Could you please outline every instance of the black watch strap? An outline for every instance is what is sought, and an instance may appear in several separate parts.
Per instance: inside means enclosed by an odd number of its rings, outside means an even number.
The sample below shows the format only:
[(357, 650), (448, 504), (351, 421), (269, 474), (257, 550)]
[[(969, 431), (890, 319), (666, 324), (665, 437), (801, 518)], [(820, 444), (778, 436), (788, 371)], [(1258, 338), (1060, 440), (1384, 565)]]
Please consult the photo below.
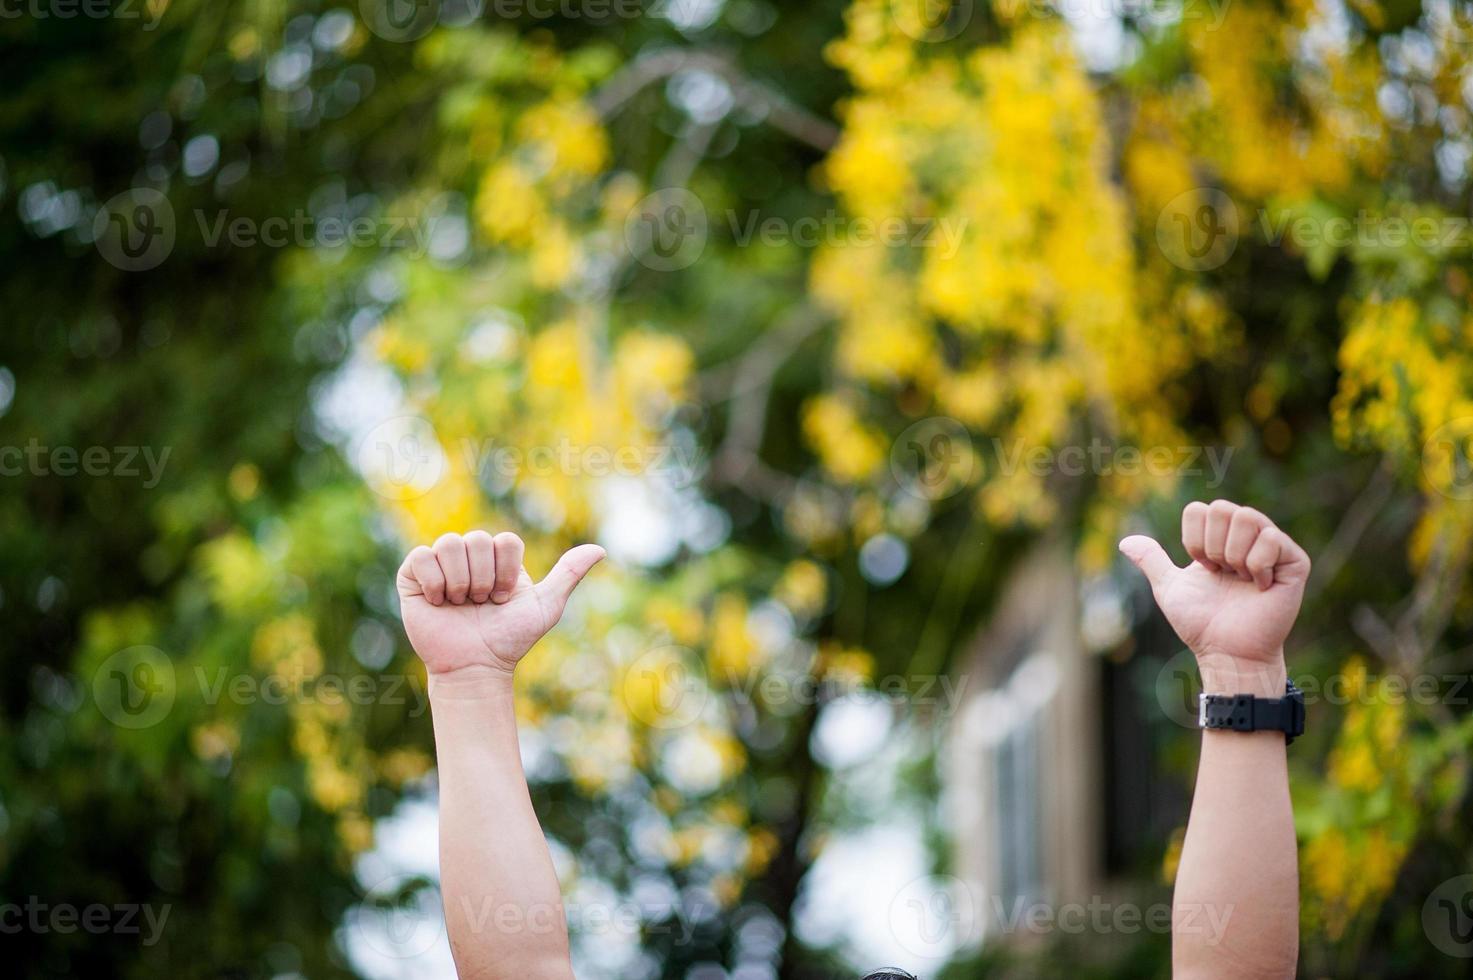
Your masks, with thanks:
[(1261, 698), (1249, 694), (1221, 695), (1199, 694), (1199, 727), (1204, 729), (1227, 730), (1246, 732), (1271, 730), (1284, 732), (1287, 744), (1303, 733), (1305, 717), (1303, 694), (1291, 681), (1286, 684), (1286, 696), (1280, 699)]

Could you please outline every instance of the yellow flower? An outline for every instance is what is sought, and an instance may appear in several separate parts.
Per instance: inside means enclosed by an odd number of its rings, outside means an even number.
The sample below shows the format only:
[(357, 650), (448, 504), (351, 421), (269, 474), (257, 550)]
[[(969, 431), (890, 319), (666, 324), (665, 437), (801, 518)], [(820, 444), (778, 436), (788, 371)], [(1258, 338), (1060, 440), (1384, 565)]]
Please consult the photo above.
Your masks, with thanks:
[(713, 679), (723, 683), (740, 684), (744, 676), (756, 666), (760, 650), (747, 625), (747, 604), (741, 597), (730, 593), (723, 593), (717, 598), (711, 618), (708, 661)]
[(530, 176), (514, 162), (503, 160), (494, 165), (484, 177), (477, 198), (477, 216), (481, 226), (493, 243), (501, 243), (523, 248), (531, 246), (537, 234), (546, 225), (546, 215), (541, 197)]
[(257, 628), (252, 644), (251, 657), (254, 664), (296, 688), (320, 674), (323, 668), (323, 658), (314, 636), (314, 626), (309, 618), (301, 614), (292, 614), (268, 621)]
[(579, 248), (577, 242), (563, 222), (549, 219), (536, 236), (531, 251), (530, 275), (533, 285), (541, 289), (557, 289), (566, 284), (573, 276), (577, 268), (579, 259)]
[(862, 424), (852, 407), (839, 396), (825, 394), (813, 397), (804, 408), (802, 421), (804, 434), (828, 470), (841, 480), (856, 481), (866, 478), (878, 468), (886, 457), (885, 447), (876, 436)]
[(372, 848), (374, 841), (374, 824), (359, 812), (340, 814), (337, 824), (338, 837), (348, 851), (355, 854), (364, 852)]
[(821, 611), (827, 598), (827, 580), (822, 568), (812, 561), (801, 559), (789, 564), (784, 570), (774, 592), (775, 596), (798, 616), (811, 617)]
[(581, 101), (560, 98), (544, 102), (528, 110), (518, 123), (518, 137), (526, 143), (536, 145), (546, 151), (545, 163), (552, 175), (594, 176), (602, 171), (608, 158), (607, 137), (594, 112)]
[(336, 761), (329, 758), (318, 757), (307, 760), (308, 789), (312, 797), (324, 810), (335, 812), (361, 803), (364, 788), (359, 780), (340, 766)]

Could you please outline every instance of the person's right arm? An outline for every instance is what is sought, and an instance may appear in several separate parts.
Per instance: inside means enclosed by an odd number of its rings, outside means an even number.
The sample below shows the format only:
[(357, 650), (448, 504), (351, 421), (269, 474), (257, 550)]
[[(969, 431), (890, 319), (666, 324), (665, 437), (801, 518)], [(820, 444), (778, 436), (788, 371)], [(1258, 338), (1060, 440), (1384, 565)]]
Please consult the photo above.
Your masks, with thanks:
[(564, 912), (553, 862), (533, 807), (521, 763), (514, 710), (513, 673), (518, 662), (559, 619), (574, 588), (605, 553), (594, 544), (568, 551), (544, 580), (534, 584), (522, 564), (523, 542), (514, 534), (475, 532), (443, 535), (432, 547), (416, 547), (405, 559), (397, 579), (403, 620), (409, 639), (426, 666), (437, 756), (441, 885), (450, 945), (461, 980), (569, 980), (573, 977)]
[[(1285, 736), (1280, 732), (1203, 731), (1197, 782), (1176, 881), (1173, 908), (1173, 976), (1179, 980), (1265, 980), (1294, 977), (1297, 962), (1299, 906), (1296, 841), (1288, 782)], [(1284, 698), (1286, 677), (1283, 644), (1298, 612), (1310, 570), (1309, 557), (1292, 539), (1258, 511), (1222, 501), (1189, 504), (1182, 515), (1182, 540), (1193, 564), (1179, 569), (1154, 539), (1136, 535), (1121, 541), (1121, 551), (1142, 569), (1167, 620), (1197, 657), (1204, 693)]]

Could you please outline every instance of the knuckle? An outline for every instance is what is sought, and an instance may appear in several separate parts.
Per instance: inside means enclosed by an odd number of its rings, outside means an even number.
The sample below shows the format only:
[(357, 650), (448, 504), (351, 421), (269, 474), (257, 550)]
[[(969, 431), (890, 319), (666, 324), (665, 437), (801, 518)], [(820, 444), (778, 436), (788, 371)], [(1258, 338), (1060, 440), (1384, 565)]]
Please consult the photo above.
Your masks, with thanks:
[(1221, 516), (1226, 516), (1231, 514), (1238, 509), (1236, 505), (1225, 499), (1219, 498), (1211, 502), (1209, 509), (1210, 513)]
[(453, 532), (447, 532), (436, 539), (434, 547), (437, 551), (442, 549), (451, 548), (461, 543), (463, 539), (457, 534)]
[(473, 545), (480, 546), (491, 544), (493, 540), (492, 536), (486, 531), (481, 529), (477, 529), (467, 532), (464, 536), (464, 541), (468, 546)]

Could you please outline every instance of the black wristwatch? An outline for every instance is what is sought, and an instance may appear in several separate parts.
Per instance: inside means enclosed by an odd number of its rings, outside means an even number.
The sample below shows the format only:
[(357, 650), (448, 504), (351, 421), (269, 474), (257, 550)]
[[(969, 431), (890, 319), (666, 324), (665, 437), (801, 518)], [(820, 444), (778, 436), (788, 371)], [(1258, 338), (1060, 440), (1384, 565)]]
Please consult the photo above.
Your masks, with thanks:
[(1284, 732), (1288, 744), (1304, 732), (1305, 714), (1303, 694), (1290, 680), (1286, 685), (1286, 696), (1280, 699), (1261, 698), (1248, 694), (1225, 695), (1199, 694), (1199, 727), (1203, 729), (1228, 730), (1246, 732), (1270, 730)]

